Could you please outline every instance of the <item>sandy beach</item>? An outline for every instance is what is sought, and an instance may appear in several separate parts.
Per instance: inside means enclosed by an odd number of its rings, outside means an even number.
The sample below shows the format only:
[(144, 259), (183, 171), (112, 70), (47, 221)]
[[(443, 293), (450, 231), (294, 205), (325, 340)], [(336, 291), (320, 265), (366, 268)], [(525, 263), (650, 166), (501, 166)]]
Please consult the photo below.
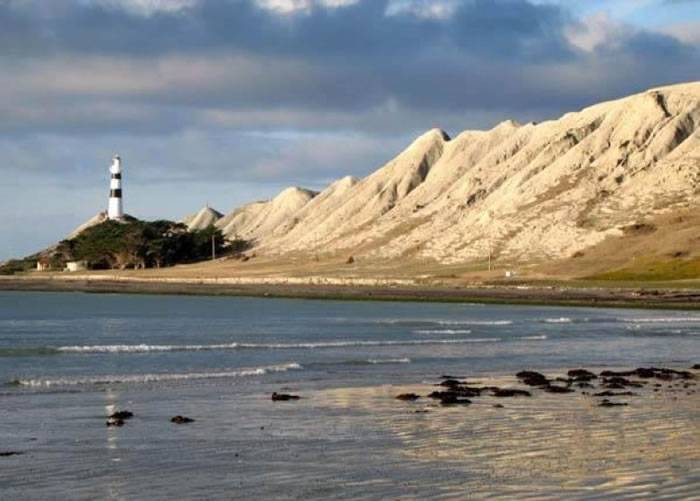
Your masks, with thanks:
[(671, 287), (600, 287), (568, 285), (564, 282), (556, 285), (440, 285), (428, 285), (405, 280), (382, 279), (364, 280), (323, 277), (302, 278), (284, 277), (236, 277), (224, 278), (154, 277), (114, 273), (104, 274), (96, 273), (87, 275), (45, 274), (33, 274), (22, 276), (0, 276), (0, 290), (15, 291), (64, 291), (71, 292), (206, 295), (324, 299), (410, 301), (522, 304), (547, 304), (551, 305), (688, 309), (700, 309), (700, 290), (695, 288)]

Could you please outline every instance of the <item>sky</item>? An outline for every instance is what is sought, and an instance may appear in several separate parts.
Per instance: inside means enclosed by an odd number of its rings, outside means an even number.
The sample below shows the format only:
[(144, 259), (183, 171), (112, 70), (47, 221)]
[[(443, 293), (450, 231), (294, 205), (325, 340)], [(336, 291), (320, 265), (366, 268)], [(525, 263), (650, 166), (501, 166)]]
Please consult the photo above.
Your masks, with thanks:
[(119, 152), (124, 164), (124, 201), (126, 212), (144, 219), (180, 219), (207, 204), (225, 213), (246, 202), (269, 198), (291, 184), (318, 190), (344, 175), (363, 176), (377, 169), (424, 131), (438, 126), (453, 136), (466, 129), (486, 129), (508, 118), (523, 122), (548, 119), (599, 102), (667, 84), (700, 79), (700, 0), (43, 0), (0, 0), (0, 260), (25, 255), (55, 242), (107, 206), (110, 158)]

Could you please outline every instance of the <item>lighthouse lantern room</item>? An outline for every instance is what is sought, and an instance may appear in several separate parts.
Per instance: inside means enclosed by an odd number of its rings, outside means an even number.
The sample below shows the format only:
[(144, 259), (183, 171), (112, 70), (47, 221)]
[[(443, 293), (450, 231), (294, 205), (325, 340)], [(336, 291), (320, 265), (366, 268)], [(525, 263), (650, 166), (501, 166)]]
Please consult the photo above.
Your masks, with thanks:
[(110, 190), (108, 210), (108, 218), (111, 220), (122, 220), (124, 215), (123, 213), (122, 194), (122, 186), (121, 181), (122, 177), (121, 160), (119, 156), (115, 155), (112, 160), (112, 163), (109, 170), (111, 175), (110, 184)]

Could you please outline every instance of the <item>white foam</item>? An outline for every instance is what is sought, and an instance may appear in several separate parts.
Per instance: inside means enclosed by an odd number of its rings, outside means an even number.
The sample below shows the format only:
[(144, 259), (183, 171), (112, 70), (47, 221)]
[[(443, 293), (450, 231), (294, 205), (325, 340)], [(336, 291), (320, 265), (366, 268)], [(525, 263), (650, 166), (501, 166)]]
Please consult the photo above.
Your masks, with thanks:
[(376, 340), (315, 342), (299, 343), (238, 343), (207, 345), (148, 345), (144, 344), (132, 345), (100, 345), (78, 346), (64, 346), (56, 349), (61, 352), (76, 353), (138, 353), (184, 351), (202, 351), (248, 349), (318, 349), (352, 347), (369, 346), (386, 346), (448, 344), (457, 344), (490, 341), (499, 341), (499, 338), (483, 338), (479, 339), (436, 339), (414, 340)]
[(545, 335), (535, 335), (533, 336), (526, 336), (518, 338), (516, 339), (523, 340), (545, 340), (549, 338)]
[(396, 364), (411, 363), (411, 359), (409, 358), (393, 358), (391, 359), (370, 359), (369, 358), (368, 363), (373, 364)]
[(499, 320), (479, 320), (465, 319), (453, 320), (431, 319), (409, 319), (404, 318), (400, 319), (383, 319), (377, 322), (381, 324), (398, 325), (428, 326), (432, 325), (455, 326), (496, 326), (511, 325), (514, 321), (505, 319)]
[(21, 379), (16, 381), (18, 385), (33, 387), (66, 386), (98, 384), (143, 383), (191, 380), (229, 378), (264, 375), (269, 373), (284, 372), (291, 370), (298, 370), (303, 368), (299, 363), (288, 363), (284, 364), (253, 368), (248, 368), (226, 371), (191, 373), (167, 374), (137, 374), (113, 375), (49, 379)]
[(627, 323), (691, 323), (695, 323), (700, 322), (700, 317), (659, 317), (655, 318), (652, 317), (648, 318), (621, 318), (617, 320)]
[(438, 321), (437, 323), (441, 325), (461, 325), (484, 326), (501, 326), (510, 325), (514, 323), (510, 320), (453, 320), (455, 321), (449, 320), (451, 321)]
[(203, 351), (230, 350), (239, 348), (239, 343), (230, 343), (226, 344), (198, 345), (153, 345), (143, 344), (129, 345), (125, 344), (113, 345), (89, 345), (67, 346), (58, 347), (57, 350), (61, 352), (72, 353), (137, 353), (156, 352), (179, 351)]
[(567, 317), (561, 317), (557, 318), (550, 318), (544, 319), (544, 322), (547, 323), (559, 324), (566, 323), (572, 323), (572, 319)]
[(468, 329), (429, 329), (425, 330), (418, 330), (412, 331), (416, 334), (440, 334), (451, 335), (466, 334), (470, 334), (472, 331)]

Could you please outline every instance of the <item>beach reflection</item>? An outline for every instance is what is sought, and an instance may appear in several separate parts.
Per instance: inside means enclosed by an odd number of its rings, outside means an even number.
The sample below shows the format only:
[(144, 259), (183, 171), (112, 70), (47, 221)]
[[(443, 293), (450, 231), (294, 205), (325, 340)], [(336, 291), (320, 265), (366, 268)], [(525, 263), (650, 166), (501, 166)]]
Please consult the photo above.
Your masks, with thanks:
[[(115, 463), (122, 463), (122, 452), (119, 446), (119, 439), (120, 435), (118, 427), (105, 426), (106, 434), (106, 447), (110, 462)], [(124, 494), (124, 483), (122, 479), (112, 476), (105, 485), (107, 498), (120, 500), (127, 498)], [(105, 402), (105, 420), (109, 416), (116, 412), (119, 408), (118, 404), (120, 396), (119, 392), (109, 386), (104, 393)]]
[[(537, 391), (533, 397), (511, 398), (479, 397), (469, 406), (442, 407), (430, 399), (423, 398), (414, 403), (398, 401), (394, 398), (398, 393), (411, 392), (425, 395), (436, 389), (430, 385), (407, 387), (344, 388), (325, 392), (323, 396), (325, 405), (365, 410), (374, 425), (389, 431), (398, 441), (391, 453), (411, 462), (418, 471), (449, 468), (464, 472), (451, 486), (452, 491), (480, 495), (540, 495), (545, 497), (602, 495), (611, 496), (634, 494), (657, 497), (692, 497), (700, 488), (700, 480), (696, 474), (700, 459), (700, 423), (698, 394), (678, 395), (652, 393), (649, 389), (639, 390), (639, 396), (624, 398), (630, 405), (625, 407), (603, 408), (598, 406), (599, 399), (579, 393), (560, 396)], [(514, 386), (518, 382), (507, 377), (481, 381), (487, 385)], [(446, 489), (445, 481), (442, 477), (436, 488)], [(421, 482), (429, 483), (431, 478), (421, 475)]]

